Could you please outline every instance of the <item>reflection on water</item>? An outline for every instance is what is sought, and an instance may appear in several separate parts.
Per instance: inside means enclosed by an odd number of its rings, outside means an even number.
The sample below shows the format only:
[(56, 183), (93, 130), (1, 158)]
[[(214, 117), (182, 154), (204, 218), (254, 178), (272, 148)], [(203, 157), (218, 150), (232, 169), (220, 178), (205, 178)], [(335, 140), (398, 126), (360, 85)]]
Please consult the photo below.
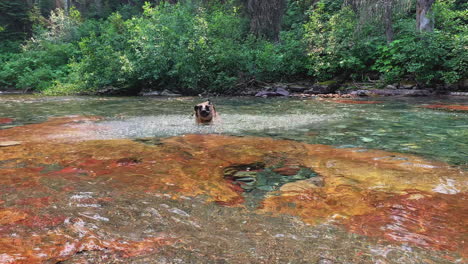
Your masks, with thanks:
[[(305, 100), (241, 98), (213, 98), (222, 117), (212, 126), (197, 126), (190, 115), (194, 104), (201, 100), (193, 98), (162, 99), (148, 98), (41, 97), (9, 96), (0, 98), (0, 120), (9, 120), (0, 124), (0, 211), (0, 263), (108, 263), (112, 261), (127, 263), (282, 263), (294, 261), (312, 263), (462, 263), (468, 254), (465, 244), (468, 222), (466, 166), (468, 113), (431, 110), (419, 106), (428, 104), (442, 104), (444, 99), (411, 99), (387, 100), (373, 104), (357, 104), (319, 100)], [(463, 104), (455, 99), (452, 103)]]

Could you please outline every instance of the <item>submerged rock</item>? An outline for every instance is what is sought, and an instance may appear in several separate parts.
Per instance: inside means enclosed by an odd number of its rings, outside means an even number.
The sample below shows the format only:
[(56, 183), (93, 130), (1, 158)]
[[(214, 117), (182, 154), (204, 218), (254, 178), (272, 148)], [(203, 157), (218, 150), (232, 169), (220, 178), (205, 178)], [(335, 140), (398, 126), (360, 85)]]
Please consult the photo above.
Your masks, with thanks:
[[(334, 223), (356, 233), (378, 237), (394, 243), (403, 243), (425, 248), (454, 251), (466, 255), (464, 247), (468, 215), (466, 172), (442, 162), (428, 161), (416, 156), (383, 151), (343, 148), (267, 138), (222, 136), (218, 135), (189, 135), (160, 139), (161, 144), (144, 144), (130, 140), (83, 140), (81, 128), (89, 135), (93, 132), (92, 117), (69, 117), (50, 120), (44, 123), (0, 130), (0, 141), (21, 141), (26, 147), (12, 148), (2, 152), (2, 158), (22, 165), (0, 168), (0, 187), (2, 208), (0, 212), (1, 229), (0, 252), (20, 263), (55, 262), (68, 259), (77, 252), (105, 250), (126, 256), (144, 255), (162, 244), (170, 244), (172, 240), (156, 235), (151, 238), (144, 236), (122, 238), (114, 235), (102, 236), (103, 229), (113, 234), (127, 230), (127, 235), (134, 233), (135, 223), (142, 213), (147, 213), (155, 222), (156, 217), (147, 211), (127, 212), (119, 207), (133, 208), (144, 202), (146, 198), (160, 196), (172, 201), (192, 197), (208, 202), (212, 210), (218, 208), (212, 202), (228, 206), (243, 207), (248, 200), (246, 194), (251, 191), (260, 206), (251, 207), (256, 213), (285, 214), (299, 217), (308, 224)], [(163, 221), (176, 221), (180, 224), (197, 230), (202, 227), (190, 218), (197, 211), (174, 205), (168, 205), (158, 213), (172, 215)], [(79, 221), (69, 224), (77, 215), (93, 223), (88, 225)], [(451, 190), (441, 187), (441, 179), (445, 179)], [(92, 225), (100, 227), (99, 233), (89, 229)], [(91, 122), (85, 126), (75, 126), (76, 122)], [(65, 132), (74, 134), (74, 137), (60, 137)], [(115, 225), (116, 217), (122, 217), (121, 225)], [(34, 248), (40, 248), (45, 255), (38, 255)], [(149, 208), (156, 206), (148, 203)]]

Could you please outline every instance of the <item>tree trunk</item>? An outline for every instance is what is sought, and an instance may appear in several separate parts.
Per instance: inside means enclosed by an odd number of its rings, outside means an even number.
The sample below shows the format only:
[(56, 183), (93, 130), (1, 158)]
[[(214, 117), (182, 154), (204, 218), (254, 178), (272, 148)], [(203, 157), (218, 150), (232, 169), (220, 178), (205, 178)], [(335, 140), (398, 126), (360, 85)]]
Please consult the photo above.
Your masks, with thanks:
[(59, 8), (64, 9), (67, 14), (70, 7), (71, 7), (70, 4), (70, 0), (55, 0), (55, 8)]
[(271, 40), (279, 41), (279, 36), (284, 10), (286, 6), (286, 0), (247, 0), (247, 9), (251, 19), (250, 28), (251, 32), (260, 37), (265, 37)]
[(436, 1), (434, 0), (417, 0), (416, 13), (416, 29), (421, 32), (424, 31), (428, 32), (432, 32), (434, 28), (434, 22), (432, 18), (428, 17), (432, 4)]
[(393, 7), (392, 0), (386, 0), (384, 4), (384, 16), (383, 20), (384, 20), (385, 31), (387, 42), (387, 43), (391, 43), (393, 40), (394, 36), (392, 16), (393, 16)]
[(103, 7), (102, 0), (95, 0), (95, 6), (96, 12), (98, 16), (102, 16), (103, 12)]

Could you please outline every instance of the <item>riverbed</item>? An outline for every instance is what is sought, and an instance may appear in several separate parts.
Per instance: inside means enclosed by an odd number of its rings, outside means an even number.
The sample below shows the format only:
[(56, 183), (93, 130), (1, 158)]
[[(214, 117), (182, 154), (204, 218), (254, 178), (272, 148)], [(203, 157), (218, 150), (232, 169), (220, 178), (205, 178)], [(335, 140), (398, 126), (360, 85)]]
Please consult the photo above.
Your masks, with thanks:
[(204, 99), (193, 97), (46, 97), (27, 95), (5, 95), (0, 97), (0, 247), (0, 263), (332, 263), (463, 263), (468, 253), (465, 243), (468, 229), (467, 181), (468, 155), (468, 101), (462, 97), (386, 98), (353, 99), (216, 97), (211, 99), (220, 115), (211, 125), (197, 125), (192, 114), (193, 106)]

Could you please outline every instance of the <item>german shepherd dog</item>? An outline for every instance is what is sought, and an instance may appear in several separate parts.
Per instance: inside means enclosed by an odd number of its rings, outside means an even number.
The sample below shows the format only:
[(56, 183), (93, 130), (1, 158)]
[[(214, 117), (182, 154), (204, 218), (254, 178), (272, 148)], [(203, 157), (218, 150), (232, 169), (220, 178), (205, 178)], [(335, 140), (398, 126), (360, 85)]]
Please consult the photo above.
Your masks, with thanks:
[(194, 107), (194, 111), (195, 119), (197, 124), (211, 124), (216, 117), (217, 117), (217, 113), (214, 106), (209, 99), (208, 101), (198, 104)]

